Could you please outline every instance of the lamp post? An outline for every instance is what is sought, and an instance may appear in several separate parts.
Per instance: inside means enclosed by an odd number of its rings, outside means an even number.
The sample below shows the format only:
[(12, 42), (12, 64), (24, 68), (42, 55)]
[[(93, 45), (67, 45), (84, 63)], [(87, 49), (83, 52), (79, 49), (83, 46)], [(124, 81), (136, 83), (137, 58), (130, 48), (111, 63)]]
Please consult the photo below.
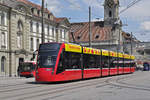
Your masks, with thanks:
[(91, 38), (92, 40), (91, 33), (91, 7), (89, 5), (89, 47), (91, 47)]
[(42, 0), (42, 38), (41, 36), (42, 40), (42, 43), (46, 42), (45, 41), (45, 37), (44, 28), (44, 0)]

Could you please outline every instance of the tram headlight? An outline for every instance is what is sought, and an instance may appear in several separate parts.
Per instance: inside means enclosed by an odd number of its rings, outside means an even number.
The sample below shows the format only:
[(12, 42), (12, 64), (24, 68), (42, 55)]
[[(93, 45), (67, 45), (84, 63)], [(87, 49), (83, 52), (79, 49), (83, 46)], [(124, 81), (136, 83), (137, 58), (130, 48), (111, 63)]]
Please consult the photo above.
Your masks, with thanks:
[(30, 70), (30, 67), (27, 67), (27, 70)]

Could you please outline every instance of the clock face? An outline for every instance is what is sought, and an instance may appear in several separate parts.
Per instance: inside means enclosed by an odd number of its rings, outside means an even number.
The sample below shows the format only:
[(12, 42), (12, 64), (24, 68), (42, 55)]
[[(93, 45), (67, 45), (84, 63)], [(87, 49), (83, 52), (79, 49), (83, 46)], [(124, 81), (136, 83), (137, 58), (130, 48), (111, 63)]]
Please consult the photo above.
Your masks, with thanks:
[(114, 1), (112, 0), (106, 0), (106, 5), (107, 3), (108, 7), (112, 8), (114, 4)]

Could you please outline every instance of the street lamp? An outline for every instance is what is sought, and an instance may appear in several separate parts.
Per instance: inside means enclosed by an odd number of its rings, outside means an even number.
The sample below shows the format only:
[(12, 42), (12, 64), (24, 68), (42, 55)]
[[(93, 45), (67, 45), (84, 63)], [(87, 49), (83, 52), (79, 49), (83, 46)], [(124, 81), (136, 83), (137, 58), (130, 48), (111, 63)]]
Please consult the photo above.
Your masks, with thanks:
[(44, 0), (42, 0), (42, 38), (41, 36), (42, 40), (42, 43), (46, 42), (45, 41), (45, 37), (44, 28)]

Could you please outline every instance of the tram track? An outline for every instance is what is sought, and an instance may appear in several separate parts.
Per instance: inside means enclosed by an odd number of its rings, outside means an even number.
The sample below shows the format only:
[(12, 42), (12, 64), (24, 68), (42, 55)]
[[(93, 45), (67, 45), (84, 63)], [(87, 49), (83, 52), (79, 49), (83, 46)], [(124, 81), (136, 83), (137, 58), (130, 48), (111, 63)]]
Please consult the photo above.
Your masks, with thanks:
[(101, 80), (97, 82), (91, 82), (90, 80), (90, 83), (86, 83), (85, 81), (80, 83), (66, 85), (64, 86), (60, 86), (53, 88), (49, 88), (38, 90), (31, 92), (24, 93), (13, 95), (12, 95), (5, 97), (1, 97), (1, 99), (7, 99), (21, 96), (25, 96), (18, 99), (17, 100), (31, 99), (32, 98), (39, 97), (39, 96), (51, 94), (60, 93), (64, 91), (68, 91), (71, 90), (85, 87), (94, 85), (98, 84), (102, 84), (102, 83), (106, 85), (105, 83), (107, 80), (107, 79), (103, 81), (101, 81)]
[[(51, 95), (58, 93), (58, 94), (63, 92), (64, 91), (71, 91), (76, 89), (85, 88), (91, 86), (95, 86), (102, 87), (108, 85), (112, 85), (110, 81), (115, 81), (119, 80), (118, 76), (115, 76), (111, 77), (107, 77), (106, 79), (104, 78), (99, 78), (101, 79), (95, 82), (95, 78), (93, 81), (93, 79), (89, 80), (79, 81), (79, 83), (74, 82), (70, 84), (70, 81), (69, 83), (61, 84), (55, 84), (57, 85), (52, 84), (52, 85), (56, 86), (51, 88), (51, 84), (42, 85), (41, 84), (38, 86), (34, 86), (34, 85), (29, 87), (25, 87), (13, 89), (5, 90), (0, 91), (0, 93), (7, 93), (5, 94), (12, 92), (17, 92), (21, 90), (25, 90), (25, 92), (21, 93), (22, 92), (15, 94), (10, 94), (6, 96), (0, 97), (2, 100), (6, 99), (9, 100), (11, 98), (15, 98), (15, 100), (19, 100), (30, 99), (39, 97), (48, 95), (52, 94)], [(121, 79), (124, 79), (130, 77), (131, 79), (131, 76), (129, 76), (125, 77), (123, 75)], [(31, 90), (33, 91), (30, 91)]]
[[(7, 80), (6, 82), (10, 84), (6, 84), (5, 85), (3, 81), (3, 84), (0, 84), (0, 87), (8, 87), (21, 85), (27, 84), (23, 82), (18, 83), (20, 84), (12, 83), (11, 85)], [(20, 79), (18, 80), (22, 80), (24, 79)], [(18, 81), (17, 79), (16, 82)], [(28, 82), (30, 81), (25, 81)], [(9, 81), (10, 81), (10, 80), (9, 79)]]
[(13, 84), (11, 85), (1, 84), (0, 87), (4, 87), (9, 88), (15, 86), (19, 86), (27, 84), (25, 83), (21, 83), (19, 84)]
[[(23, 89), (29, 89), (39, 87), (43, 87), (39, 85), (37, 86), (29, 86), (17, 88), (16, 87), (12, 87), (16, 89), (10, 89), (10, 87), (6, 88), (8, 89), (4, 88), (6, 89), (2, 89), (1, 88), (0, 93), (8, 92), (15, 91)], [(24, 84), (20, 85), (22, 86), (26, 85)], [(16, 86), (17, 86), (17, 85), (16, 84)]]
[[(138, 90), (143, 91), (148, 91), (149, 92), (150, 91), (150, 87), (145, 86), (143, 85), (129, 84), (125, 82), (123, 81), (125, 81), (124, 78), (119, 78), (114, 81), (110, 81), (106, 82), (113, 86), (122, 88), (126, 88)], [(130, 77), (126, 77), (125, 79), (129, 78), (132, 79), (131, 76)], [(135, 75), (135, 77), (136, 77), (136, 76)]]
[[(111, 84), (108, 83), (110, 82), (108, 81), (113, 81), (117, 80), (113, 77), (112, 77), (108, 79), (107, 79), (103, 82), (101, 82), (101, 85), (99, 82), (95, 82), (83, 85), (79, 86), (72, 87), (68, 88), (64, 88), (59, 90), (60, 89), (53, 91), (48, 91), (45, 93), (41, 93), (37, 95), (32, 96), (34, 95), (27, 97), (22, 98), (20, 99), (16, 99), (18, 100), (22, 100), (31, 99), (37, 97), (43, 96), (51, 94), (55, 94), (58, 93), (56, 94), (61, 93), (64, 91), (66, 92), (81, 88), (89, 87), (90, 86), (103, 87)], [(47, 99), (58, 97), (56, 96), (52, 96), (50, 97), (42, 99), (45, 100), (49, 100)], [(60, 94), (59, 96), (61, 96)]]
[[(1, 88), (0, 93), (7, 92), (15, 91), (23, 89), (27, 90), (26, 89), (36, 88), (39, 87), (37, 88), (42, 87), (47, 87), (47, 85), (45, 86), (39, 84), (38, 86), (38, 83), (34, 82), (31, 82), (37, 85), (36, 86), (24, 86), (26, 85), (30, 85), (26, 83), (12, 85), (2, 86), (0, 86), (0, 87), (3, 87), (3, 89)], [(10, 88), (14, 88), (15, 89), (10, 89)], [(55, 83), (51, 83), (49, 84), (53, 84)], [(22, 86), (20, 87), (18, 87), (18, 86)], [(31, 85), (31, 83), (29, 84)], [(16, 89), (16, 85), (17, 87)], [(60, 82), (60, 84), (61, 84), (61, 83)]]

